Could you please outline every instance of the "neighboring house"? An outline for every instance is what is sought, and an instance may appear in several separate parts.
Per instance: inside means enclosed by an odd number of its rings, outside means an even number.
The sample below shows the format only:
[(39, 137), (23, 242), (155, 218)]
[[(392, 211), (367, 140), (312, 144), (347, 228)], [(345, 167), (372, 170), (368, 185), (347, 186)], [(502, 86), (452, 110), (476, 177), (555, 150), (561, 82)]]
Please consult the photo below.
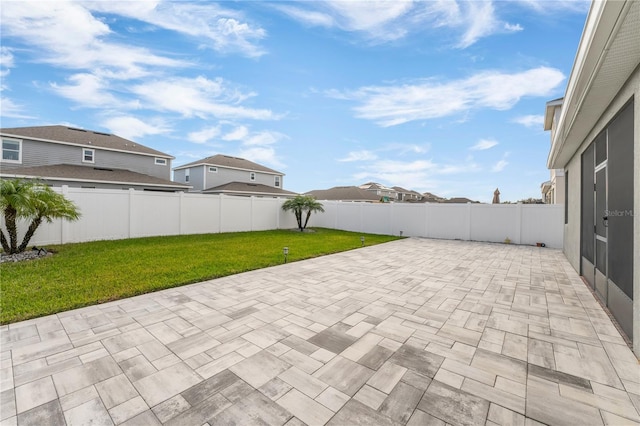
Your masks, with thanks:
[(349, 202), (362, 202), (375, 203), (380, 201), (380, 197), (373, 193), (373, 192), (362, 189), (356, 186), (339, 186), (324, 190), (315, 190), (305, 193), (304, 195), (312, 196), (318, 200), (333, 200)]
[(550, 172), (550, 180), (546, 181), (541, 184), (541, 191), (543, 203), (548, 204), (563, 204), (565, 200), (565, 188), (564, 169), (552, 169)]
[(443, 202), (447, 199), (444, 198), (428, 192), (426, 192), (422, 194), (422, 200), (420, 200), (424, 202), (439, 203)]
[(636, 356), (640, 354), (640, 61), (640, 1), (596, 1), (592, 2), (570, 76), (559, 116), (552, 126), (552, 143), (547, 163), (548, 169), (563, 169), (566, 181), (564, 231), (564, 252), (571, 265), (581, 274), (603, 304), (608, 308), (632, 343)]
[(277, 171), (242, 158), (218, 154), (174, 168), (174, 181), (192, 186), (194, 192), (211, 193), (224, 193), (229, 195), (262, 196), (296, 196), (293, 192), (283, 190), (283, 182), (284, 174)]
[(380, 199), (384, 202), (396, 201), (398, 198), (398, 193), (395, 189), (387, 187), (378, 183), (370, 182), (358, 186), (359, 188), (375, 193), (378, 197)]
[(239, 182), (232, 182), (204, 190), (202, 193), (211, 194), (219, 194), (241, 196), (252, 196), (275, 197), (280, 197), (289, 198), (296, 197), (297, 193), (262, 184)]
[(422, 194), (412, 190), (408, 190), (404, 188), (397, 186), (391, 188), (397, 192), (397, 200), (404, 202), (416, 202), (422, 200)]
[(58, 125), (0, 129), (0, 135), (2, 139), (2, 156), (0, 160), (0, 177), (36, 179), (48, 185), (57, 186), (67, 185), (71, 187), (125, 189), (131, 188), (139, 190), (158, 191), (187, 191), (190, 186), (177, 183), (171, 181), (171, 163), (173, 157), (140, 144), (111, 134)]
[(442, 202), (447, 203), (479, 203), (478, 201), (474, 201), (465, 197), (454, 197), (452, 198), (443, 200)]
[[(550, 169), (550, 180), (542, 183), (541, 186), (542, 199), (545, 204), (563, 204), (565, 200), (565, 181), (563, 169)], [(558, 122), (562, 111), (563, 98), (560, 98), (547, 102), (544, 117), (544, 131), (551, 131), (551, 141), (554, 139)]]

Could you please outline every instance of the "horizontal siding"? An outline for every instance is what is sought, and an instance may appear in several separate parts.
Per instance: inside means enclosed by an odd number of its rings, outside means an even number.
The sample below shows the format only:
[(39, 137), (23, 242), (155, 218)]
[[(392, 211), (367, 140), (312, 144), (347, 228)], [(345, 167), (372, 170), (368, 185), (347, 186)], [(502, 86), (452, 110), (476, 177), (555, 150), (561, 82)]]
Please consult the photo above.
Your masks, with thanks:
[(155, 158), (151, 156), (145, 156), (119, 152), (103, 150), (95, 147), (95, 163), (86, 163), (82, 162), (83, 147), (58, 144), (22, 139), (22, 164), (8, 163), (2, 163), (2, 169), (9, 170), (19, 167), (33, 167), (60, 164), (80, 165), (109, 168), (125, 169), (163, 179), (170, 180), (171, 172), (171, 160), (167, 159), (167, 165), (155, 165)]
[[(208, 172), (208, 165), (206, 168), (206, 180), (205, 189), (211, 188), (231, 182), (236, 182), (255, 183), (275, 187), (275, 175), (258, 172), (256, 172), (256, 181), (250, 181), (250, 172), (243, 170), (229, 169), (218, 167), (218, 172), (214, 173)], [(281, 190), (283, 187), (283, 176), (281, 176)]]

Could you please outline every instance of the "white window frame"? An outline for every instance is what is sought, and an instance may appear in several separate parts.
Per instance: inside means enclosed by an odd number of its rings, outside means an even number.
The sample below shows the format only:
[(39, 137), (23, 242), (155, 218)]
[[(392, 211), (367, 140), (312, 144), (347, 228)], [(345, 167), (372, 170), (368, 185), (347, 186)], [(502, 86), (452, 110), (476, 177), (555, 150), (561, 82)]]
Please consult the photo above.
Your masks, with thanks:
[(281, 183), (282, 181), (280, 176), (275, 176), (274, 179), (274, 186), (278, 188), (281, 188)]
[(254, 172), (250, 172), (250, 181), (256, 181), (256, 173)]
[(156, 157), (154, 161), (155, 165), (160, 165), (164, 166), (167, 165), (167, 159), (165, 158), (160, 158)]
[(190, 180), (190, 169), (186, 169), (185, 172), (185, 181), (187, 184)]
[[(13, 139), (9, 138), (3, 138), (1, 139), (2, 145), (0, 148), (2, 149), (2, 156), (0, 157), (0, 161), (7, 163), (21, 164), (22, 162), (22, 140)], [(5, 141), (18, 144), (18, 160), (6, 159), (4, 158), (4, 154), (5, 150), (4, 147), (4, 143)], [(16, 151), (12, 150), (10, 151), (14, 152)]]
[(218, 173), (218, 168), (214, 166), (209, 166), (208, 168), (208, 172), (211, 173)]
[[(95, 163), (95, 149), (87, 148), (82, 148), (82, 162), (85, 163)], [(87, 152), (91, 152), (91, 160), (87, 160), (86, 158), (86, 154)]]

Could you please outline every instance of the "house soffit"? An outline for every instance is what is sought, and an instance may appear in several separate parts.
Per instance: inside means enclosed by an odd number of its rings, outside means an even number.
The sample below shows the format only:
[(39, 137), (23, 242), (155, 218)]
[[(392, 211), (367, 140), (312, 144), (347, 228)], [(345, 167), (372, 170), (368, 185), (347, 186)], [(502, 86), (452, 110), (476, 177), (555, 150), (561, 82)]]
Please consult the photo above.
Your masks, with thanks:
[[(548, 168), (563, 168), (575, 153), (616, 95), (640, 63), (640, 2), (634, 1), (620, 2), (605, 2), (595, 28), (592, 28), (592, 38), (585, 52), (578, 53), (565, 98), (558, 128), (554, 138), (547, 164)], [(583, 39), (588, 32), (588, 22)], [(595, 19), (590, 13), (589, 20)], [(582, 63), (578, 63), (582, 55)]]

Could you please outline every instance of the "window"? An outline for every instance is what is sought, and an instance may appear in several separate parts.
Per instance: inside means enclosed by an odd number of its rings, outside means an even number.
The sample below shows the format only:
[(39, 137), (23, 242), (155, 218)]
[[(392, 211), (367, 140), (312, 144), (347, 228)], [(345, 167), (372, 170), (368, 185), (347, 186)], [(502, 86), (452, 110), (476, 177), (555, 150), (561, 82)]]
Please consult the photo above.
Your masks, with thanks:
[(255, 181), (256, 179), (256, 173), (254, 172), (250, 172), (250, 181)]
[(279, 176), (275, 176), (275, 187), (278, 187), (279, 188), (281, 184), (281, 177)]
[(190, 172), (189, 174), (190, 169), (186, 169), (185, 172), (185, 182), (189, 182), (190, 180)]
[(155, 165), (167, 165), (167, 159), (163, 158), (155, 158)]
[(218, 171), (217, 167), (214, 167), (212, 166), (208, 168), (208, 171), (211, 173), (217, 173)]
[(93, 163), (95, 162), (95, 150), (93, 149), (83, 148), (82, 161), (82, 162)]
[(21, 141), (17, 140), (6, 139), (2, 139), (2, 162), (21, 163)]

